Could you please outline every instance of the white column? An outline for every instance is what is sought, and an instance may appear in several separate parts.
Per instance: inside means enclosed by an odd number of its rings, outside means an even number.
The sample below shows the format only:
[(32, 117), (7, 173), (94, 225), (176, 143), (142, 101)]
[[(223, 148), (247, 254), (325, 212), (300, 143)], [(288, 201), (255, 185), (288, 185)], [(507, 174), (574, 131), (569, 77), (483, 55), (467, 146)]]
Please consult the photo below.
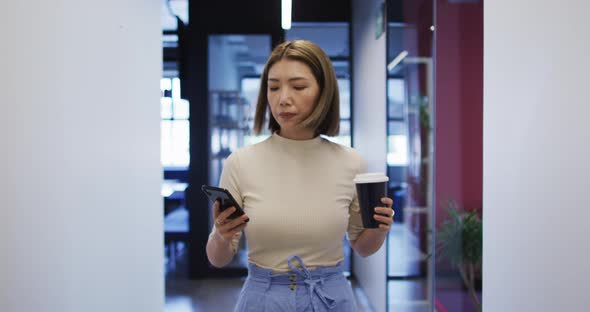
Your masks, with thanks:
[(79, 1), (71, 0), (51, 1), (32, 0), (3, 2), (0, 12), (0, 34), (2, 49), (0, 60), (0, 173), (0, 312), (41, 311), (64, 312), (163, 311), (163, 263), (161, 179), (159, 152), (159, 82), (162, 67), (160, 5), (159, 1)]
[[(355, 146), (368, 162), (370, 171), (385, 172), (386, 168), (386, 33), (376, 39), (375, 32), (376, 23), (375, 18), (379, 7), (383, 1), (377, 0), (353, 0), (353, 21), (352, 25), (353, 43), (352, 56), (353, 60), (352, 67), (353, 74), (352, 81), (354, 110), (353, 115), (354, 121), (353, 138)], [(353, 271), (371, 303), (377, 312), (386, 311), (386, 248), (385, 244), (378, 252), (367, 258), (362, 258), (355, 254)]]
[(587, 1), (577, 0), (562, 1), (506, 0), (485, 1), (484, 16), (484, 132), (483, 299), (484, 311), (588, 311), (588, 284), (590, 277), (590, 244), (588, 240), (590, 213), (589, 186), (590, 160), (590, 102), (588, 98), (590, 65), (587, 13), (590, 6)]

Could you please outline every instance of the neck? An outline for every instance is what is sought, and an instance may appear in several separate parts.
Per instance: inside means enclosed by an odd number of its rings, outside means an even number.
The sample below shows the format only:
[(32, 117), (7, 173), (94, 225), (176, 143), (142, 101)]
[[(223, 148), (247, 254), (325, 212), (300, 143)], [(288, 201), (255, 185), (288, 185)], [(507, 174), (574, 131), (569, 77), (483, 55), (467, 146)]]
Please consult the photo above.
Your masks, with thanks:
[(312, 139), (316, 136), (314, 131), (310, 130), (290, 131), (286, 131), (282, 129), (277, 132), (281, 137), (282, 137), (293, 140), (308, 140)]

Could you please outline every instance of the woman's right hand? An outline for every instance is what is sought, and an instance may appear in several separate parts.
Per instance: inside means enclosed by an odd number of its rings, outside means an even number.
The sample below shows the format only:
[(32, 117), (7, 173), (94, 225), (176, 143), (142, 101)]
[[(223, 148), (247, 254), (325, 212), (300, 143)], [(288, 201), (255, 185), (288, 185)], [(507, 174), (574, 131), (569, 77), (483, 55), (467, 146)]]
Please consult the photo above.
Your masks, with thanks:
[(233, 219), (227, 218), (237, 210), (233, 207), (230, 207), (222, 212), (220, 212), (220, 206), (219, 201), (215, 201), (213, 208), (213, 212), (215, 223), (216, 230), (216, 234), (226, 242), (230, 242), (236, 234), (240, 232), (246, 227), (249, 217), (245, 214), (237, 218)]

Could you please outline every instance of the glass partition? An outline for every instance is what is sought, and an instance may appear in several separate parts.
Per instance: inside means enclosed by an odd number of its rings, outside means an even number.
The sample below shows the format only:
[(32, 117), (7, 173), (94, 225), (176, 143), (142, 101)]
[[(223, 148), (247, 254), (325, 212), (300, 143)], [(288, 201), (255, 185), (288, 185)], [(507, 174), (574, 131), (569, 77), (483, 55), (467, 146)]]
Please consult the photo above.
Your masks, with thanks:
[(436, 2), (436, 149), (436, 190), (435, 199), (436, 249), (434, 301), (439, 311), (455, 311), (460, 312), (481, 311), (482, 275), (482, 202), (483, 158), (483, 0), (473, 1), (455, 0)]
[(160, 129), (161, 162), (163, 170), (163, 181), (161, 189), (161, 194), (163, 198), (164, 208), (165, 271), (166, 275), (182, 274), (180, 268), (186, 260), (187, 252), (186, 244), (189, 232), (189, 215), (185, 200), (185, 190), (188, 185), (187, 175), (190, 158), (189, 146), (190, 138), (190, 130), (189, 101), (181, 97), (181, 81), (179, 71), (179, 29), (188, 23), (188, 0), (179, 0), (167, 6), (162, 2), (162, 14), (161, 18), (163, 59), (162, 65), (162, 77), (160, 81), (160, 88), (161, 92), (160, 105), (161, 116)]
[[(253, 121), (259, 87), (259, 80), (265, 63), (271, 51), (271, 35), (237, 35), (209, 35), (209, 60), (208, 64), (209, 70), (208, 76), (209, 84), (209, 129), (210, 139), (209, 156), (210, 168), (209, 185), (218, 185), (225, 159), (234, 151), (241, 147), (258, 142), (267, 137), (268, 133), (257, 136), (252, 135)], [(242, 236), (237, 254), (227, 268), (247, 268), (247, 249), (244, 236)], [(214, 224), (211, 215), (210, 230)]]
[(481, 311), (482, 233), (482, 174), (483, 82), (483, 1), (473, 0), (431, 1), (387, 0), (387, 95), (388, 173), (391, 179), (390, 191), (395, 200), (396, 224), (389, 235), (388, 246), (388, 307), (390, 311)]
[(387, 2), (387, 140), (387, 171), (390, 178), (389, 193), (394, 200), (395, 222), (389, 235), (387, 245), (387, 299), (388, 311), (433, 311), (433, 268), (432, 219), (434, 214), (433, 199), (433, 108), (433, 33), (431, 29), (433, 22), (433, 1), (391, 0)]

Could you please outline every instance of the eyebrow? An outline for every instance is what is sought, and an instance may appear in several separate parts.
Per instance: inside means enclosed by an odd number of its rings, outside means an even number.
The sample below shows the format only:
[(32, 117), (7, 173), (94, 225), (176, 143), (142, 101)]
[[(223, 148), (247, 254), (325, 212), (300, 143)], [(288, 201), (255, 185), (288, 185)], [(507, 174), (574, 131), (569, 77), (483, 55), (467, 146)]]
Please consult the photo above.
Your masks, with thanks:
[[(293, 77), (289, 79), (287, 80), (289, 81), (293, 81), (306, 80), (310, 80), (304, 77)], [(280, 80), (275, 78), (269, 78), (268, 81), (277, 82), (281, 81)]]

